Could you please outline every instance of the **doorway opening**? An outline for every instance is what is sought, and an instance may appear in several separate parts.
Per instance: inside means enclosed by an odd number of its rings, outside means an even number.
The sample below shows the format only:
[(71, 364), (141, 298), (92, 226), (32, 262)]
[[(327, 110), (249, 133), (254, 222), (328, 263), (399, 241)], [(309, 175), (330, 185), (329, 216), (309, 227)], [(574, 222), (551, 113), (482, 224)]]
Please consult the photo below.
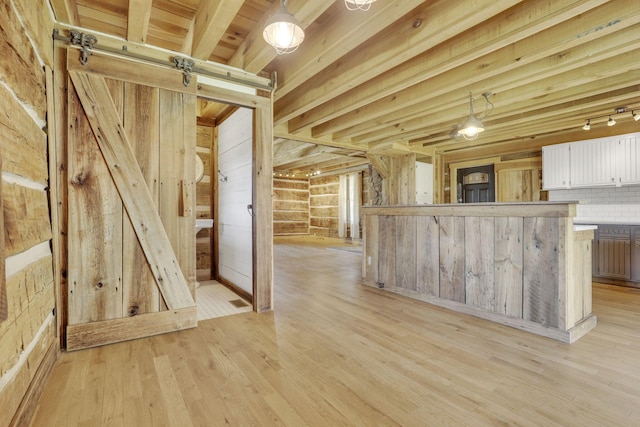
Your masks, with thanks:
[(458, 169), (457, 174), (457, 203), (474, 203), (495, 202), (495, 181), (494, 164)]
[(253, 193), (253, 143), (254, 115), (252, 109), (233, 106), (199, 98), (198, 102), (197, 145), (196, 151), (205, 165), (204, 179), (196, 186), (196, 218), (212, 219), (211, 228), (199, 230), (196, 239), (197, 277), (199, 284), (196, 299), (199, 320), (252, 311), (254, 273), (253, 268), (253, 213), (251, 208)]

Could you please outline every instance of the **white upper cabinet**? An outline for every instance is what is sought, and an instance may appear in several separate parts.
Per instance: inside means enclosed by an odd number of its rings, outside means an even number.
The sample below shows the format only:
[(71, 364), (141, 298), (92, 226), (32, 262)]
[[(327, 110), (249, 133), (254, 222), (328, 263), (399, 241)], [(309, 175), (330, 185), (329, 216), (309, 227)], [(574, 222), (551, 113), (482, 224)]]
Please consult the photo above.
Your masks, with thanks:
[(542, 147), (543, 179), (543, 187), (545, 190), (558, 189), (565, 189), (570, 188), (571, 167), (570, 158), (570, 144), (560, 144), (556, 145)]
[(571, 188), (584, 187), (611, 186), (620, 185), (620, 146), (617, 138), (603, 138), (580, 142), (571, 144)]
[(621, 184), (631, 185), (634, 184), (640, 184), (640, 137), (637, 133), (630, 135), (624, 135), (619, 137), (618, 142), (620, 147), (621, 157)]
[(640, 184), (640, 133), (617, 136), (543, 147), (543, 174), (545, 190), (592, 187)]

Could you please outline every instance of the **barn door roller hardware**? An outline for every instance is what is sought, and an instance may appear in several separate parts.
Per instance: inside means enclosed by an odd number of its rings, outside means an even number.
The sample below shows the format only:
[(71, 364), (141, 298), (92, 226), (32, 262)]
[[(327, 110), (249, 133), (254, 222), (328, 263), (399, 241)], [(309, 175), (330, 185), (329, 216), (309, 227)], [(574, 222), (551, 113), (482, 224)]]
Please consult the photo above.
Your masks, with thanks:
[(177, 56), (173, 57), (173, 61), (176, 68), (183, 71), (183, 84), (186, 88), (189, 86), (191, 78), (191, 72), (193, 71), (194, 61), (187, 58)]
[(90, 49), (92, 49), (97, 42), (97, 38), (93, 35), (79, 32), (80, 31), (72, 30), (70, 32), (70, 43), (74, 45), (80, 46), (81, 50), (80, 57), (80, 61), (83, 66), (87, 65), (90, 53)]
[[(62, 29), (69, 32), (70, 38), (63, 35), (60, 29), (54, 28), (53, 33), (54, 40), (79, 46), (83, 49), (80, 59), (84, 66), (91, 52), (90, 51), (103, 53), (165, 67), (177, 68), (176, 57), (171, 57), (164, 59), (130, 51), (128, 43), (115, 48), (112, 40), (106, 35), (99, 45), (95, 36), (88, 34), (84, 34), (74, 29)], [(188, 61), (188, 72), (200, 75), (265, 91), (272, 93), (275, 89), (275, 82), (246, 72), (242, 70), (220, 64), (206, 62), (198, 63), (188, 58), (183, 58), (182, 64)], [(73, 41), (75, 36), (78, 42)], [(187, 70), (179, 68), (186, 72)]]

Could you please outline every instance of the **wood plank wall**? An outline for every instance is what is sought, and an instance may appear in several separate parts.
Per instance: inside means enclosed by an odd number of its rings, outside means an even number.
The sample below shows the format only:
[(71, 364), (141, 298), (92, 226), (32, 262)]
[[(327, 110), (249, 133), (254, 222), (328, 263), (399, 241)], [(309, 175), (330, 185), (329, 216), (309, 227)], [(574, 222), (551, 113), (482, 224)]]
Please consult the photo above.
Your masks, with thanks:
[(39, 395), (37, 384), (47, 376), (50, 363), (58, 354), (58, 342), (55, 337), (53, 260), (50, 248), (52, 235), (47, 188), (49, 176), (47, 158), (47, 136), (45, 132), (47, 116), (46, 70), (52, 69), (53, 46), (51, 37), (53, 24), (47, 0), (37, 0), (32, 2), (0, 0), (0, 51), (3, 57), (0, 66), (0, 132), (0, 156), (2, 160), (2, 196), (4, 231), (0, 236), (3, 240), (6, 265), (6, 319), (0, 321), (0, 426), (28, 423), (32, 407)]
[(273, 182), (274, 190), (273, 209), (274, 235), (309, 235), (310, 208), (310, 182), (309, 178), (298, 178), (274, 177)]
[(309, 189), (310, 195), (309, 199), (310, 205), (310, 219), (309, 234), (318, 236), (338, 238), (338, 215), (339, 193), (339, 175), (333, 175), (311, 177)]
[[(196, 142), (196, 153), (202, 161), (204, 166), (204, 174), (202, 180), (196, 184), (196, 218), (213, 218), (212, 198), (213, 192), (212, 183), (212, 179), (216, 179), (217, 174), (212, 165), (214, 159), (212, 153), (212, 149), (214, 141), (215, 129), (214, 124), (208, 125), (199, 123), (197, 127)], [(197, 280), (210, 280), (212, 277), (213, 255), (212, 245), (213, 241), (213, 228), (204, 228), (196, 236), (196, 276)]]

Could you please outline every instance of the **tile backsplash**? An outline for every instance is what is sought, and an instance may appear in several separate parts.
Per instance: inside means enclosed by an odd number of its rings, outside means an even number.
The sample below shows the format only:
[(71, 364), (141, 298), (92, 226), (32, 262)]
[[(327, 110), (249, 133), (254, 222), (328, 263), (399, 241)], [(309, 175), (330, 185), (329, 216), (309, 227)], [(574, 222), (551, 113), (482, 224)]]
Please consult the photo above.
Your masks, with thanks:
[(625, 186), (619, 187), (586, 188), (563, 190), (549, 190), (549, 201), (579, 201), (575, 222), (610, 223), (631, 223), (640, 224), (640, 186)]

